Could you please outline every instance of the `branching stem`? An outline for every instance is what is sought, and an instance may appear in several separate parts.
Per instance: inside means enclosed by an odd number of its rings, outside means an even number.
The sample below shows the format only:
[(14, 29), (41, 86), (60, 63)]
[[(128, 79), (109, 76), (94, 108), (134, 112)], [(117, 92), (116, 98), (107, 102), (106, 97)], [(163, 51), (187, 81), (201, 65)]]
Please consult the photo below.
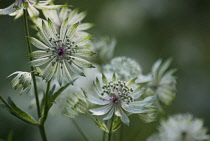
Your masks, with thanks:
[(113, 122), (115, 117), (115, 115), (113, 115), (111, 120), (110, 127), (108, 135), (108, 141), (111, 141), (112, 129)]
[[(27, 9), (24, 9), (24, 17), (25, 33), (27, 41), (28, 52), (31, 53), (32, 53), (32, 50), (30, 42), (28, 37), (29, 37), (28, 19)], [(39, 119), (41, 117), (41, 113), (39, 99), (37, 87), (36, 79), (34, 75), (32, 75), (33, 85), (34, 83), (33, 87), (34, 85), (34, 91), (36, 102), (36, 104), (38, 116)], [(47, 141), (46, 135), (44, 127), (44, 125), (40, 125), (39, 128), (41, 136), (43, 141)], [(31, 69), (32, 73), (34, 70), (34, 69), (32, 66)], [(30, 61), (32, 61), (32, 57), (30, 57)]]

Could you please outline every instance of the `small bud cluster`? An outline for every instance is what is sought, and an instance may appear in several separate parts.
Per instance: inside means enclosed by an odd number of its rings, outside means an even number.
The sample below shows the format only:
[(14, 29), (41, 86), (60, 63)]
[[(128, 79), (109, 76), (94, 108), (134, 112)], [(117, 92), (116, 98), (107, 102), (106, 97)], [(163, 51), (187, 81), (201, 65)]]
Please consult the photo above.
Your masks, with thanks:
[(126, 102), (128, 104), (133, 101), (133, 99), (130, 95), (133, 91), (133, 89), (128, 87), (124, 81), (118, 81), (116, 82), (111, 82), (107, 84), (104, 84), (102, 88), (103, 90), (104, 91), (100, 94), (103, 96), (104, 94), (108, 94), (111, 98), (111, 101), (115, 103)]
[(78, 115), (81, 114), (86, 113), (88, 109), (89, 106), (87, 101), (84, 99), (78, 97), (78, 95), (74, 94), (74, 95), (75, 96), (67, 101), (68, 105), (68, 107), (66, 109), (66, 115), (71, 118), (73, 118)]
[(27, 94), (29, 90), (30, 90), (32, 81), (31, 73), (27, 72), (22, 72), (16, 71), (18, 72), (15, 72), (9, 76), (9, 77), (15, 74), (17, 74), (17, 76), (11, 81), (12, 87), (12, 88), (17, 89), (22, 87), (22, 89), (21, 93), (23, 93), (25, 90)]

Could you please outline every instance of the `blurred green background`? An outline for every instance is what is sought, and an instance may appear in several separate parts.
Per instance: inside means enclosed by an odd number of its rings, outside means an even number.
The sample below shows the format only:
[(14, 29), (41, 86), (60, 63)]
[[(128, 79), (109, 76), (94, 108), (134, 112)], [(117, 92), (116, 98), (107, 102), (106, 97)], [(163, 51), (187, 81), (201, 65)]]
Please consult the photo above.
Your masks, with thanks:
[[(116, 38), (118, 42), (115, 51), (114, 56), (126, 56), (134, 59), (142, 65), (144, 75), (150, 71), (152, 65), (156, 60), (161, 58), (166, 59), (172, 56), (173, 60), (172, 66), (178, 69), (176, 74), (177, 78), (177, 95), (172, 105), (166, 108), (166, 116), (178, 113), (191, 113), (195, 116), (204, 119), (206, 127), (210, 128), (210, 116), (209, 112), (210, 106), (210, 17), (210, 2), (207, 0), (178, 0), (174, 1), (162, 0), (72, 0), (67, 2), (75, 8), (80, 8), (82, 11), (87, 10), (88, 14), (84, 21), (87, 22), (95, 23), (95, 27), (89, 30), (96, 38), (102, 35), (108, 35)], [(5, 98), (10, 95), (17, 104), (24, 109), (29, 110), (27, 107), (31, 96), (23, 95), (19, 96), (18, 91), (11, 90), (10, 79), (6, 77), (15, 71), (29, 70), (26, 64), (28, 63), (26, 44), (24, 34), (23, 18), (14, 21), (13, 17), (5, 16), (0, 16), (0, 94)], [(12, 129), (14, 132), (14, 140), (19, 141), (41, 141), (39, 133), (37, 128), (27, 124), (12, 116), (7, 112), (0, 108), (0, 138), (5, 139)], [(63, 116), (50, 116), (46, 124), (47, 135), (50, 141), (63, 141), (67, 140), (78, 141), (82, 139), (74, 126), (72, 125), (71, 120)], [(124, 141), (129, 141), (132, 137), (137, 136), (136, 140), (144, 141), (150, 134), (156, 130), (157, 122), (146, 124), (142, 122), (135, 116), (131, 120), (131, 125), (128, 127), (124, 127)], [(98, 141), (101, 135), (100, 131), (88, 117), (82, 116), (76, 119), (93, 141)], [(0, 0), (0, 8), (4, 8), (14, 2), (11, 0)], [(55, 3), (62, 4), (67, 1), (57, 0)], [(29, 112), (36, 117), (36, 109)], [(35, 31), (31, 30), (32, 35), (35, 35)]]

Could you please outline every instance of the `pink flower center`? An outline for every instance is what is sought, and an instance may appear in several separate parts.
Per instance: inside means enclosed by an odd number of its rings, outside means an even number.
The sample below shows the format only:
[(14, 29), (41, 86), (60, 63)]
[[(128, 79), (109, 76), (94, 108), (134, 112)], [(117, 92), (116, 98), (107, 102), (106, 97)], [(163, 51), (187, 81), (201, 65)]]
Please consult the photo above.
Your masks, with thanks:
[(59, 48), (58, 51), (58, 56), (63, 56), (64, 54), (64, 48)]
[(115, 103), (118, 99), (118, 97), (114, 97), (113, 99), (112, 97), (112, 102), (114, 102)]

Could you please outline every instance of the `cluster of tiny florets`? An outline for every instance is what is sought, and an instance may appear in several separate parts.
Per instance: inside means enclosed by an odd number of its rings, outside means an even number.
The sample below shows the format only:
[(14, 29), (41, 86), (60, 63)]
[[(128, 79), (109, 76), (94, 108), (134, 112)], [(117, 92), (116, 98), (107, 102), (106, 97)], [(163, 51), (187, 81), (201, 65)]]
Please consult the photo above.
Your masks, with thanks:
[[(56, 62), (58, 62), (63, 63), (62, 60), (64, 59), (68, 60), (69, 63), (71, 63), (71, 60), (74, 60), (74, 58), (69, 56), (70, 55), (74, 54), (72, 53), (77, 53), (77, 50), (75, 48), (79, 47), (74, 43), (76, 42), (71, 42), (69, 38), (69, 37), (66, 36), (66, 42), (64, 42), (61, 40), (56, 40), (52, 38), (51, 37), (49, 41), (55, 46), (50, 48), (49, 48), (45, 51), (47, 52), (51, 52), (52, 54), (52, 55), (48, 57), (52, 58), (50, 57), (56, 57)], [(54, 63), (55, 63), (55, 62), (51, 62)]]
[(133, 91), (133, 89), (128, 87), (124, 81), (119, 81), (115, 82), (111, 82), (107, 84), (104, 84), (102, 88), (103, 90), (101, 94), (103, 97), (105, 93), (109, 95), (111, 99), (110, 100), (115, 103), (126, 102), (128, 104), (133, 101), (133, 99), (130, 95)]

